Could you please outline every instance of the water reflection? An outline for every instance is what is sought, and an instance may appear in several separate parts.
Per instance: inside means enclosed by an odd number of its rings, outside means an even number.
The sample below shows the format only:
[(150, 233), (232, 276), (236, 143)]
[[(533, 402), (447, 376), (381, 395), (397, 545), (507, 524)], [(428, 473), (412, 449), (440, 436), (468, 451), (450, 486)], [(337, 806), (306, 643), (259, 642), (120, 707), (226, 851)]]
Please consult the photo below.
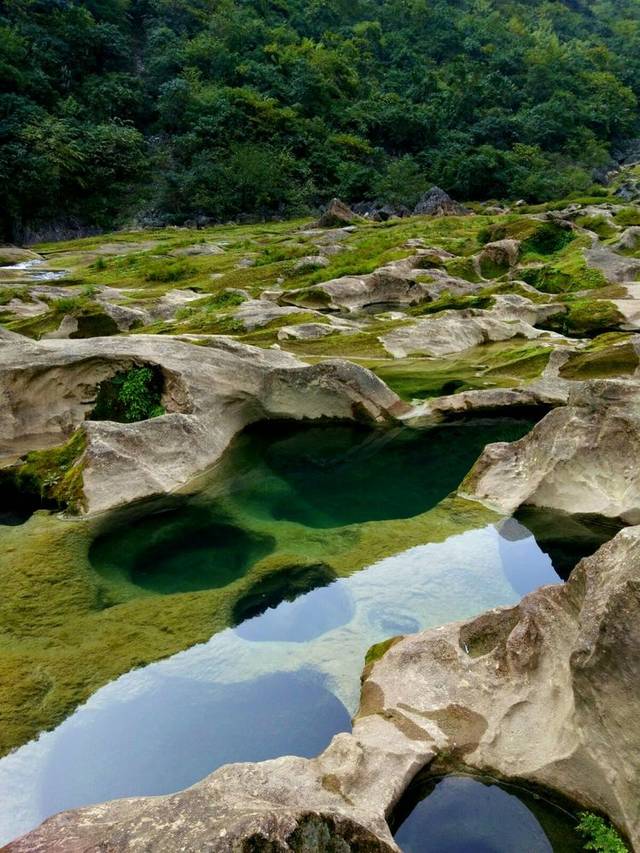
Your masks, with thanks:
[(345, 579), (327, 583), (326, 573), (318, 572), (316, 588), (270, 606), (201, 645), (126, 675), (105, 686), (59, 727), (0, 760), (1, 841), (8, 841), (60, 809), (120, 796), (150, 794), (182, 788), (229, 761), (256, 760), (279, 754), (313, 755), (321, 750), (335, 733), (345, 729), (358, 701), (359, 676), (367, 647), (387, 636), (469, 617), (490, 608), (517, 602), (524, 591), (559, 580), (550, 560), (524, 528), (510, 525), (508, 539), (494, 526), (466, 532), (442, 542), (418, 546), (381, 561)]
[(473, 778), (461, 776), (449, 776), (442, 779), (412, 785), (399, 807), (396, 819), (399, 825), (394, 834), (396, 841), (404, 853), (514, 853), (519, 850), (528, 853), (576, 853), (584, 848), (574, 829), (575, 821), (571, 815), (551, 803), (524, 790), (508, 789)]

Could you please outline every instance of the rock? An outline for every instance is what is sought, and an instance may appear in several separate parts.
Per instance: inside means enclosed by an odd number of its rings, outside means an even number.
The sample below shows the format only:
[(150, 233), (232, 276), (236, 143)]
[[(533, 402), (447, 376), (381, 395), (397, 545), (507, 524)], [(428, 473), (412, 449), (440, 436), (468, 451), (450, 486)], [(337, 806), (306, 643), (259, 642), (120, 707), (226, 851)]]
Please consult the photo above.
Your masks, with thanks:
[(600, 271), (609, 283), (622, 283), (637, 280), (640, 275), (640, 259), (626, 258), (616, 253), (608, 247), (600, 243), (596, 243), (593, 247), (584, 250), (585, 257), (589, 266)]
[(294, 272), (299, 272), (310, 271), (314, 269), (323, 268), (329, 266), (330, 260), (323, 255), (316, 255), (312, 256), (301, 257), (294, 265)]
[(376, 202), (360, 202), (353, 206), (353, 212), (365, 218), (374, 221), (386, 221), (394, 217), (403, 218), (411, 215), (411, 211), (405, 205), (380, 204)]
[(551, 337), (553, 333), (545, 332), (535, 328), (531, 323), (518, 317), (522, 310), (519, 306), (512, 311), (507, 304), (502, 303), (494, 310), (475, 309), (447, 310), (405, 326), (394, 329), (379, 338), (386, 350), (395, 358), (402, 358), (407, 356), (420, 354), (432, 356), (442, 356), (460, 352), (483, 343), (508, 340), (519, 336), (528, 340), (544, 336)]
[(413, 426), (426, 426), (448, 418), (455, 418), (468, 415), (495, 414), (508, 412), (513, 416), (518, 409), (532, 409), (537, 407), (550, 405), (549, 399), (544, 395), (528, 389), (493, 388), (467, 391), (443, 396), (417, 404), (401, 418)]
[[(62, 444), (76, 427), (82, 425), (88, 442), (83, 461), (86, 511), (92, 513), (182, 488), (216, 462), (234, 436), (248, 424), (269, 417), (311, 418), (330, 417), (385, 422), (407, 408), (372, 372), (345, 361), (331, 360), (310, 367), (287, 353), (247, 346), (223, 337), (197, 337), (199, 346), (176, 339), (148, 335), (35, 342), (18, 336), (2, 336), (0, 351), (0, 457), (13, 458), (30, 446), (44, 447)], [(93, 408), (99, 383), (135, 365), (155, 365), (163, 372), (164, 388), (162, 399), (167, 415), (131, 424), (85, 420)]]
[(285, 326), (278, 330), (277, 336), (278, 340), (316, 340), (329, 335), (336, 333), (336, 329), (330, 325), (319, 323), (302, 323), (297, 325)]
[(524, 504), (561, 510), (571, 513), (594, 513), (610, 517), (619, 517), (631, 523), (640, 523), (640, 477), (637, 461), (640, 450), (640, 383), (630, 379), (611, 379), (573, 383), (568, 405), (548, 413), (527, 436), (514, 443), (489, 444), (461, 486), (461, 494), (508, 515)]
[(520, 241), (513, 239), (503, 239), (485, 244), (478, 256), (481, 272), (488, 266), (502, 269), (506, 271), (516, 265), (518, 261), (520, 252)]
[(624, 230), (614, 247), (618, 250), (627, 251), (631, 252), (640, 249), (640, 226), (631, 226)]
[(169, 255), (175, 257), (181, 257), (198, 256), (202, 255), (206, 256), (223, 254), (225, 250), (218, 243), (200, 243), (175, 249), (169, 252)]
[[(167, 796), (118, 800), (59, 814), (5, 848), (6, 853), (78, 853), (93, 850), (126, 851), (145, 850), (226, 853), (242, 850), (297, 851), (325, 853), (399, 853), (385, 821), (417, 772), (428, 767), (434, 775), (466, 769), (553, 789), (585, 808), (606, 812), (629, 837), (635, 850), (640, 843), (639, 780), (640, 730), (637, 725), (637, 686), (640, 679), (640, 621), (640, 526), (623, 530), (592, 557), (581, 562), (565, 585), (546, 586), (525, 596), (517, 607), (495, 609), (478, 617), (390, 641), (365, 669), (353, 734), (339, 733), (321, 755), (312, 759), (285, 757), (265, 762), (227, 765), (188, 790)], [(505, 529), (508, 539), (519, 532)]]
[(234, 314), (234, 317), (241, 322), (246, 330), (250, 331), (266, 325), (276, 319), (297, 314), (309, 314), (308, 310), (290, 306), (282, 307), (268, 297), (263, 299), (249, 299), (239, 305)]
[(45, 261), (42, 256), (28, 249), (19, 247), (12, 245), (2, 245), (0, 248), (0, 266), (4, 266), (13, 265), (30, 261)]
[(315, 227), (324, 228), (331, 228), (352, 223), (357, 217), (353, 210), (338, 198), (334, 198), (320, 217)]
[[(358, 311), (378, 306), (381, 312), (387, 306), (410, 306), (434, 300), (446, 292), (452, 295), (461, 295), (476, 292), (482, 288), (483, 284), (474, 284), (462, 279), (458, 279), (439, 269), (424, 268), (441, 259), (445, 259), (446, 253), (437, 254), (437, 250), (424, 250), (419, 254), (397, 261), (393, 261), (369, 274), (358, 276), (345, 276), (316, 284), (312, 286), (277, 293), (275, 297), (280, 303), (319, 309)], [(273, 292), (265, 292), (263, 296), (274, 298)]]
[(417, 215), (430, 215), (434, 216), (455, 215), (470, 215), (472, 212), (459, 203), (453, 200), (445, 191), (435, 185), (423, 195), (415, 207), (413, 213)]

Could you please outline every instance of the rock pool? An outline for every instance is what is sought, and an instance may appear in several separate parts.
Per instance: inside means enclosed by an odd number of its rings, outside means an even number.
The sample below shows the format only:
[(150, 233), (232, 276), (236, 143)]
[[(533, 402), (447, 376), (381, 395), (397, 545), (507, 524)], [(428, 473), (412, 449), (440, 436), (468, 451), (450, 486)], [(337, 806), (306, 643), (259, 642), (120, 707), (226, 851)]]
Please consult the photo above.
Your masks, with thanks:
[[(471, 524), (460, 518), (449, 534), (434, 536), (433, 513), (440, 512), (486, 442), (516, 439), (530, 429), (530, 422), (502, 419), (459, 423), (426, 430), (371, 431), (349, 425), (262, 424), (249, 429), (237, 440), (215, 473), (197, 494), (148, 507), (150, 511), (100, 525), (87, 548), (88, 566), (102, 611), (117, 615), (118, 608), (157, 601), (185, 607), (222, 588), (229, 593), (221, 601), (227, 624), (204, 643), (120, 676), (100, 689), (62, 723), (0, 759), (0, 842), (12, 839), (61, 809), (117, 797), (172, 792), (193, 783), (226, 762), (258, 760), (285, 754), (311, 756), (322, 750), (336, 732), (347, 730), (358, 701), (359, 676), (367, 648), (385, 638), (468, 617), (493, 607), (512, 604), (532, 588), (561, 580), (549, 559), (526, 527), (512, 519), (490, 523), (491, 513)], [(144, 625), (144, 631), (162, 630), (162, 625)]]

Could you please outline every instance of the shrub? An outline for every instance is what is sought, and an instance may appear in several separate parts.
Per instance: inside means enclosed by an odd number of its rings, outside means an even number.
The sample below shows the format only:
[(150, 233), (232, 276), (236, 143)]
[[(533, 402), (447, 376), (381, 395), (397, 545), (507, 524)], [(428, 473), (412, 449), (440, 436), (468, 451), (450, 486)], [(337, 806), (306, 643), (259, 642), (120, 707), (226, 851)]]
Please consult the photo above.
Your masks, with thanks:
[(580, 820), (577, 827), (578, 832), (587, 840), (584, 846), (585, 850), (599, 851), (599, 853), (628, 853), (628, 849), (615, 829), (601, 817), (589, 812), (583, 812), (579, 814)]
[(147, 367), (134, 367), (129, 370), (118, 373), (112, 378), (101, 383), (98, 389), (96, 404), (91, 416), (91, 420), (110, 420), (127, 423), (144, 420), (162, 415), (165, 411), (160, 402), (162, 390), (162, 377), (159, 370)]

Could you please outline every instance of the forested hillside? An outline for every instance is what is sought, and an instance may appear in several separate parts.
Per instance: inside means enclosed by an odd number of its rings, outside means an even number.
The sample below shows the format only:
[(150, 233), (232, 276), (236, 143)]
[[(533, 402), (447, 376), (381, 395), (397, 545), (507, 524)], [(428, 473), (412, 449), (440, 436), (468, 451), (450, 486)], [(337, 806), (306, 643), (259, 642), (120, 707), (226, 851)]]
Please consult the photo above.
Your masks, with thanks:
[(138, 216), (140, 221), (179, 222), (200, 215), (222, 220), (241, 214), (296, 214), (337, 195), (351, 201), (368, 198), (411, 204), (432, 181), (463, 199), (525, 196), (530, 202), (590, 190), (595, 169), (607, 166), (612, 148), (638, 133), (638, 96), (640, 92), (640, 0), (274, 0), (5, 0), (0, 5), (0, 175), (3, 236), (16, 238), (55, 222), (109, 227)]

